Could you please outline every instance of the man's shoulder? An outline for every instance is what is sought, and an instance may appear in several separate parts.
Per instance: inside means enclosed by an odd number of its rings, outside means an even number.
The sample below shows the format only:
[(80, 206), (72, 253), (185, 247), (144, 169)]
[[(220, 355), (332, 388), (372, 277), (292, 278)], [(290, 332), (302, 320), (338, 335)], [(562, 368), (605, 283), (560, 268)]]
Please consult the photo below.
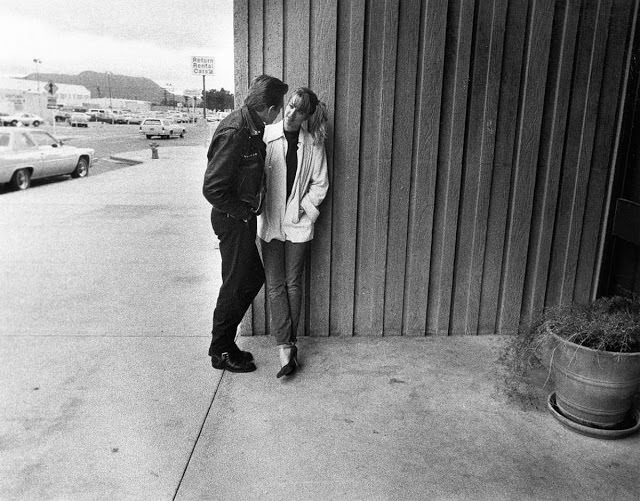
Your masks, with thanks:
[(211, 159), (215, 151), (222, 149), (237, 148), (246, 143), (246, 139), (248, 138), (247, 129), (244, 123), (242, 115), (239, 110), (235, 110), (220, 121), (212, 137), (207, 156)]
[(244, 125), (244, 121), (240, 109), (236, 109), (230, 113), (220, 121), (216, 130), (233, 129), (241, 129)]
[(221, 136), (231, 138), (243, 138), (248, 135), (247, 133), (248, 129), (241, 113), (237, 110), (235, 110), (222, 120), (218, 125), (214, 133), (214, 139)]

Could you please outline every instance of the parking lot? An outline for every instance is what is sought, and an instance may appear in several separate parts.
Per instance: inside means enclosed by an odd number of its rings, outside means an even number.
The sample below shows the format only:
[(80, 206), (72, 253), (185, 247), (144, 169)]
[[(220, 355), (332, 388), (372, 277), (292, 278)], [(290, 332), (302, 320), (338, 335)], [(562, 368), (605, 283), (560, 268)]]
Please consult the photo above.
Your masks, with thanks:
[[(94, 176), (130, 166), (130, 163), (114, 160), (112, 156), (117, 158), (120, 153), (132, 151), (148, 151), (151, 157), (151, 144), (155, 143), (161, 156), (163, 148), (179, 146), (190, 147), (188, 146), (207, 147), (211, 137), (218, 123), (206, 123), (200, 119), (200, 122), (180, 124), (187, 130), (183, 138), (176, 137), (169, 139), (153, 138), (149, 140), (139, 132), (139, 125), (110, 124), (98, 122), (89, 122), (88, 127), (84, 128), (71, 127), (68, 123), (45, 124), (35, 128), (26, 126), (25, 130), (42, 130), (47, 131), (67, 144), (78, 147), (95, 149), (95, 159), (89, 175)], [(32, 180), (32, 189), (49, 184), (65, 181), (67, 177), (36, 180)], [(8, 186), (0, 184), (0, 195), (9, 192)]]
[(140, 134), (140, 125), (111, 124), (99, 122), (89, 122), (87, 129), (72, 127), (65, 123), (60, 123), (53, 125), (43, 125), (41, 128), (76, 146), (91, 147), (96, 149), (96, 159), (105, 159), (112, 155), (126, 151), (149, 148), (149, 142), (156, 142), (170, 146), (200, 146), (209, 140), (217, 124), (200, 121), (194, 124), (189, 123), (179, 124), (187, 130), (184, 138), (174, 138), (163, 140), (156, 138), (148, 141), (145, 136)]

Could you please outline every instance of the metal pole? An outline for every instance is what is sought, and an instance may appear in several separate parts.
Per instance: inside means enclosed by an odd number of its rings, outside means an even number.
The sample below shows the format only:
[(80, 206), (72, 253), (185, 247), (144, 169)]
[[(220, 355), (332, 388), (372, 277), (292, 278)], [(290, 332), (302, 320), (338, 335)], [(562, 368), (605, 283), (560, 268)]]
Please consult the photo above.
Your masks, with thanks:
[(39, 64), (43, 63), (42, 62), (39, 58), (34, 58), (33, 61), (35, 63), (36, 67), (37, 90), (38, 102), (38, 111), (41, 116), (45, 115), (44, 114), (42, 108), (42, 102), (40, 93), (40, 89), (39, 85), (40, 83), (39, 68)]
[(113, 126), (114, 121), (112, 103), (112, 99), (111, 78), (111, 72), (107, 72), (108, 85), (109, 95), (109, 100), (110, 104), (109, 107), (110, 111), (111, 123)]
[(206, 86), (205, 81), (206, 75), (203, 74), (203, 118), (206, 125), (206, 122), (206, 97)]
[(111, 74), (109, 71), (107, 74), (108, 80), (109, 98), (110, 105), (110, 109), (112, 109), (112, 94), (110, 78)]
[(38, 93), (40, 92), (39, 85), (39, 80), (40, 82), (39, 75), (39, 68), (38, 64), (41, 63), (41, 60), (37, 59), (33, 59), (34, 64), (35, 62), (36, 68), (37, 87), (37, 91)]

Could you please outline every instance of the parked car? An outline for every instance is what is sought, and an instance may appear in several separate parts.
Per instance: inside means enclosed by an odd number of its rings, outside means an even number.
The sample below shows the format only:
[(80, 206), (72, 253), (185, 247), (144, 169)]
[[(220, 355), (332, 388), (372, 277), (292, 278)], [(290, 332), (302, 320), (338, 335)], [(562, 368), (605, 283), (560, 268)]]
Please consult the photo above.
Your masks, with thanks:
[(16, 126), (20, 123), (26, 126), (32, 126), (37, 127), (45, 121), (39, 116), (34, 114), (28, 113), (20, 113), (18, 114), (9, 115), (2, 118), (3, 124), (7, 124), (12, 126)]
[(68, 111), (63, 110), (59, 110), (54, 113), (54, 118), (56, 122), (65, 122), (69, 120), (71, 113)]
[(183, 112), (174, 112), (170, 113), (169, 118), (173, 119), (176, 123), (188, 123), (188, 114), (187, 114)]
[(27, 130), (22, 128), (0, 127), (0, 183), (9, 183), (12, 188), (18, 190), (26, 190), (30, 185), (32, 179), (36, 179), (62, 175), (70, 175), (74, 178), (86, 177), (93, 163), (95, 151), (90, 148), (80, 148), (64, 144), (52, 135), (42, 130)]
[(142, 122), (143, 118), (135, 114), (128, 114), (126, 115), (127, 123), (129, 124), (133, 124), (140, 125)]
[(68, 119), (69, 123), (72, 127), (88, 127), (88, 123), (89, 119), (88, 115), (85, 113), (72, 113)]
[(98, 113), (96, 116), (96, 120), (99, 122), (114, 124), (127, 124), (127, 119), (125, 115), (122, 111), (118, 110), (106, 110), (102, 113)]
[(90, 116), (90, 121), (98, 121), (99, 116), (103, 116), (106, 114), (106, 110), (102, 109), (90, 109), (89, 108), (88, 113)]
[(180, 137), (184, 137), (186, 129), (181, 126), (170, 119), (164, 118), (147, 118), (142, 121), (139, 129), (140, 133), (145, 135), (147, 139), (151, 139), (154, 136), (165, 137), (169, 138), (173, 136)]

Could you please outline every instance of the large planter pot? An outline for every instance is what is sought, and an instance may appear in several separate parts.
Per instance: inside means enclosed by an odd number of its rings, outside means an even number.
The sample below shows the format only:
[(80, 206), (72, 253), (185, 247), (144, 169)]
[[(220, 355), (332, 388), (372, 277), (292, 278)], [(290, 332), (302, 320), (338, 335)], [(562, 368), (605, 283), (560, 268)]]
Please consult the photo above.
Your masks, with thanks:
[(557, 407), (568, 418), (585, 425), (605, 429), (612, 429), (625, 421), (632, 409), (634, 395), (640, 387), (640, 353), (617, 353), (596, 350), (572, 343), (553, 333), (555, 347), (551, 355), (551, 363), (555, 380), (556, 400)]

